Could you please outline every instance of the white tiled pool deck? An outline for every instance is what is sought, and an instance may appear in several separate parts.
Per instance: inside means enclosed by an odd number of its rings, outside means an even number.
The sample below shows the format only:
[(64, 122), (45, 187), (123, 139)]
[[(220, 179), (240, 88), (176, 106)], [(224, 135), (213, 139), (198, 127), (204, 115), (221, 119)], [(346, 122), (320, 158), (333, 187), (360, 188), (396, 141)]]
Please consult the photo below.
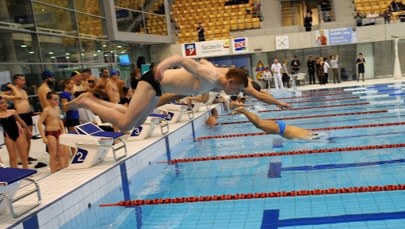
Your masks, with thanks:
[[(170, 134), (172, 139), (166, 139), (155, 131), (152, 137), (141, 141), (132, 141), (127, 143), (128, 149), (128, 153), (127, 157), (118, 162), (114, 161), (111, 153), (107, 154), (105, 161), (91, 168), (74, 170), (66, 169), (51, 175), (48, 167), (39, 169), (37, 174), (32, 177), (39, 183), (42, 197), (42, 201), (41, 205), (16, 219), (12, 218), (9, 213), (0, 214), (0, 228), (29, 228), (28, 224), (22, 223), (30, 218), (32, 214), (36, 214), (40, 228), (58, 228), (86, 208), (87, 204), (75, 204), (85, 197), (95, 201), (108, 191), (109, 187), (101, 184), (118, 182), (115, 175), (118, 171), (117, 164), (130, 158), (142, 151), (148, 148), (149, 152), (160, 151), (166, 147), (163, 143), (173, 139), (180, 141), (185, 138), (191, 138), (191, 132), (190, 128), (199, 128), (208, 116), (207, 110), (195, 114), (194, 120), (192, 124), (186, 117), (181, 118), (184, 121), (174, 124), (170, 124)], [(314, 85), (303, 85), (298, 87), (299, 90), (306, 90), (315, 89), (370, 85), (384, 83), (400, 83), (405, 81), (404, 77), (400, 79), (389, 78), (370, 80), (363, 82), (347, 81), (340, 84)], [(48, 164), (48, 155), (45, 151), (45, 146), (40, 139), (32, 141), (30, 156), (37, 158), (41, 161)], [(146, 164), (151, 160), (152, 154), (148, 153), (148, 155), (136, 158), (136, 165), (141, 164)], [(5, 164), (8, 165), (8, 154), (4, 145), (0, 150), (0, 156)], [(90, 183), (94, 187), (85, 189), (80, 187)], [(22, 201), (23, 204), (28, 204), (35, 198), (28, 198), (27, 201)], [(101, 175), (106, 173), (113, 173), (113, 175), (109, 174), (108, 178)], [(131, 173), (136, 173), (139, 168), (133, 168)], [(92, 190), (104, 189), (99, 192), (92, 192)], [(80, 193), (80, 195), (72, 195), (73, 192)], [(34, 162), (30, 166), (32, 169), (36, 163)], [(61, 214), (67, 211), (71, 212), (68, 214)], [(91, 182), (98, 178), (98, 182)], [(17, 203), (17, 207), (23, 206)], [(101, 183), (99, 178), (103, 178)], [(70, 198), (64, 198), (70, 195)], [(24, 186), (23, 182), (20, 186)]]

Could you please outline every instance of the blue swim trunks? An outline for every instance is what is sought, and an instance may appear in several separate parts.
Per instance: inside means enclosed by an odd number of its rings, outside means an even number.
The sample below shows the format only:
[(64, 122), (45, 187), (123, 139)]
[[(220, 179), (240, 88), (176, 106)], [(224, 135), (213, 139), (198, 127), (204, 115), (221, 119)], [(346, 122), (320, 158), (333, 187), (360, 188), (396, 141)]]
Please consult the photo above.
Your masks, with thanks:
[(278, 124), (279, 128), (279, 135), (283, 135), (285, 131), (287, 125), (286, 124), (283, 120), (276, 120), (275, 122)]

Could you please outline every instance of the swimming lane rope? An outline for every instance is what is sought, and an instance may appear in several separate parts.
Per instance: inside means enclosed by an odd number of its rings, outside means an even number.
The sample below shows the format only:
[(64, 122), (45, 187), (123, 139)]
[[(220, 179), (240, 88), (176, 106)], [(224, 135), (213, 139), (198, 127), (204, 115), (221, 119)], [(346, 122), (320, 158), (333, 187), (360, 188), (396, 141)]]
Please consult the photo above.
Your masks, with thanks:
[(338, 152), (359, 151), (380, 149), (395, 148), (401, 148), (405, 147), (405, 143), (400, 143), (396, 144), (386, 144), (374, 145), (354, 146), (348, 147), (330, 148), (316, 149), (298, 150), (290, 151), (272, 152), (268, 152), (245, 154), (221, 155), (217, 156), (195, 157), (189, 158), (185, 158), (173, 159), (169, 161), (166, 161), (166, 163), (174, 164), (181, 163), (208, 161), (238, 159), (251, 158), (264, 157), (287, 156), (293, 155), (316, 154), (329, 153)]
[[(315, 118), (326, 117), (348, 116), (355, 115), (374, 114), (381, 113), (385, 113), (390, 112), (387, 110), (374, 110), (374, 111), (354, 112), (341, 113), (329, 114), (321, 114), (305, 116), (301, 116), (285, 117), (279, 119), (286, 120), (305, 119)], [(245, 120), (243, 121), (223, 122), (219, 123), (222, 125), (239, 124), (245, 123), (249, 123), (251, 121)], [(264, 119), (267, 120), (279, 120), (277, 119), (271, 118), (273, 119)]]
[(308, 196), (328, 195), (341, 194), (378, 192), (395, 191), (405, 190), (405, 184), (396, 184), (394, 185), (368, 186), (347, 187), (343, 188), (332, 188), (322, 189), (302, 190), (288, 191), (266, 192), (246, 193), (234, 194), (212, 195), (200, 196), (178, 197), (169, 198), (143, 199), (125, 201), (121, 201), (116, 203), (102, 204), (98, 205), (101, 207), (109, 207), (113, 206), (124, 207), (132, 207), (146, 205), (176, 204), (185, 203), (205, 202), (214, 201), (222, 201), (237, 200), (250, 199), (273, 198), (289, 197)]
[[(315, 106), (308, 107), (292, 108), (287, 110), (304, 110), (320, 108), (325, 108), (340, 107), (355, 106), (368, 105), (371, 103), (367, 102), (360, 102), (362, 103), (358, 103), (342, 104), (331, 105)], [(280, 111), (284, 111), (280, 109), (273, 109), (271, 110), (262, 110), (256, 111), (259, 113), (269, 112)]]
[[(325, 127), (321, 128), (314, 128), (308, 130), (315, 131), (326, 131), (335, 130), (346, 129), (367, 128), (381, 127), (390, 126), (396, 126), (405, 125), (405, 122), (393, 122), (389, 123), (384, 123), (368, 124), (364, 124), (348, 126)], [(239, 137), (254, 136), (267, 135), (267, 133), (263, 132), (252, 132), (250, 133), (230, 134), (225, 135), (221, 135), (203, 136), (195, 138), (196, 141), (202, 140), (213, 139), (230, 138)]]

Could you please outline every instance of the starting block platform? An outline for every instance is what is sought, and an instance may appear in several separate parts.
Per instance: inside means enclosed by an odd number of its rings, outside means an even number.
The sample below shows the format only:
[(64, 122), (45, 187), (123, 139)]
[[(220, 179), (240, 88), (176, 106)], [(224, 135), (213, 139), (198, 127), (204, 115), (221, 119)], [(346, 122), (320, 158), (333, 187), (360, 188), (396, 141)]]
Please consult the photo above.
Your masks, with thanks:
[(183, 114), (187, 114), (189, 119), (190, 120), (194, 118), (194, 113), (192, 109), (192, 108), (187, 105), (170, 104), (166, 104), (164, 105), (159, 107), (156, 109), (163, 111), (167, 113), (166, 117), (165, 119), (171, 124), (179, 122), (182, 117)]
[[(40, 205), (41, 203), (41, 196), (39, 186), (37, 182), (29, 177), (38, 171), (30, 169), (8, 168), (0, 166), (0, 215), (8, 211), (9, 211), (14, 218), (16, 218)], [(22, 209), (17, 212), (14, 205), (18, 200), (19, 201), (31, 195), (36, 193), (37, 197), (37, 201), (33, 204)], [(25, 191), (17, 196), (15, 196), (18, 190), (20, 182), (24, 180), (35, 186), (33, 187), (35, 188)]]
[(129, 141), (136, 140), (143, 140), (150, 137), (153, 132), (158, 125), (160, 128), (161, 134), (163, 135), (169, 132), (169, 127), (167, 119), (166, 121), (167, 115), (163, 114), (159, 114), (151, 113), (147, 118), (144, 124), (131, 130), (127, 140)]
[[(113, 144), (111, 147), (113, 154), (114, 160), (117, 161), (126, 156), (127, 154), (127, 149), (125, 141), (121, 138), (123, 138), (125, 134), (124, 133), (116, 132), (105, 131), (93, 123), (92, 122), (88, 122), (74, 127), (79, 135), (87, 135), (95, 137), (99, 137), (104, 138), (104, 137), (111, 138), (116, 142), (117, 140), (118, 144)], [(120, 149), (124, 148), (124, 154), (118, 157), (116, 152)]]
[(97, 137), (86, 135), (81, 135), (73, 133), (68, 133), (60, 135), (60, 143), (64, 145), (72, 147), (77, 149), (69, 164), (68, 169), (72, 169), (89, 168), (99, 163), (104, 160), (106, 155), (113, 147), (114, 142), (113, 138), (107, 137)]

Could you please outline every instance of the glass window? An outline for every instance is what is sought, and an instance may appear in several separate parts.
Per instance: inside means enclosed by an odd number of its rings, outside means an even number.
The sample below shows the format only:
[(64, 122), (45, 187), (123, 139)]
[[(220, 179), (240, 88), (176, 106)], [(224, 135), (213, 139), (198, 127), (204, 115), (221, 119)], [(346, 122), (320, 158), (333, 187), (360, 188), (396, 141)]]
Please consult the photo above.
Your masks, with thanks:
[(77, 15), (79, 34), (79, 36), (86, 38), (94, 39), (99, 38), (107, 38), (107, 35), (105, 27), (105, 20), (100, 18), (78, 13)]
[(8, 0), (6, 1), (0, 1), (0, 11), (1, 15), (0, 20), (0, 25), (8, 27), (15, 29), (30, 30), (34, 30), (33, 14), (32, 13), (31, 6), (29, 1), (21, 0)]
[(72, 8), (72, 4), (71, 0), (40, 0), (37, 2), (41, 2), (51, 4), (56, 6), (68, 8)]
[(107, 42), (105, 41), (91, 40), (81, 39), (82, 52), (81, 54), (83, 63), (87, 64), (98, 63), (100, 64), (104, 64), (104, 53), (108, 53), (109, 51), (109, 47)]
[(11, 31), (3, 31), (0, 37), (0, 62), (11, 62), (9, 63), (24, 62), (28, 63), (31, 62), (40, 62), (39, 57), (38, 48), (33, 40), (33, 34), (27, 33), (22, 33)]
[(374, 55), (374, 66), (375, 76), (386, 75), (392, 75), (393, 71), (394, 56), (393, 54), (394, 49), (393, 42), (391, 41), (385, 41), (383, 42), (378, 42), (374, 43), (374, 54), (378, 54), (379, 55)]
[(77, 35), (76, 23), (75, 23), (73, 11), (70, 11), (63, 9), (52, 7), (45, 5), (33, 3), (34, 13), (38, 31), (43, 32), (58, 34), (69, 35)]
[(76, 0), (74, 1), (75, 5), (75, 9), (78, 11), (84, 12), (90, 14), (101, 16), (104, 16), (104, 11), (100, 8), (102, 5), (101, 3), (100, 5), (100, 0)]
[(69, 37), (59, 37), (55, 36), (39, 35), (38, 37), (41, 49), (43, 61), (45, 63), (57, 63), (58, 68), (70, 68), (71, 63), (75, 63), (80, 62), (80, 57), (79, 42), (77, 38)]
[(144, 32), (144, 17), (142, 12), (140, 11), (133, 11), (125, 9), (117, 9), (116, 12), (118, 31), (129, 32)]

